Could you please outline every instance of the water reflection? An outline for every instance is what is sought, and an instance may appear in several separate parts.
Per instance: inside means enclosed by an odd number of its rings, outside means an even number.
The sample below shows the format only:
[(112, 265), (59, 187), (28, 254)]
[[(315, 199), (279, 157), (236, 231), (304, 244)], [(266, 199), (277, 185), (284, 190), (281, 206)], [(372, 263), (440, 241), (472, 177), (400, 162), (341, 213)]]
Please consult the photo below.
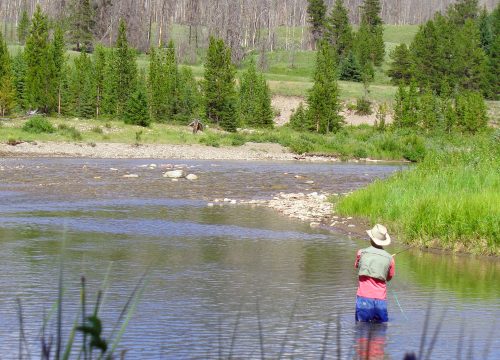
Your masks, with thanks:
[[(1, 358), (16, 358), (18, 320), (14, 312), (16, 296), (23, 299), (28, 337), (34, 349), (39, 345), (36, 335), (41, 325), (41, 314), (54, 304), (57, 294), (58, 263), (62, 240), (65, 239), (65, 329), (71, 328), (79, 299), (78, 285), (81, 274), (87, 275), (89, 293), (97, 293), (110, 264), (109, 285), (102, 313), (105, 330), (116, 320), (128, 296), (145, 270), (151, 266), (148, 286), (124, 336), (121, 348), (128, 350), (127, 358), (167, 359), (218, 358), (221, 353), (227, 358), (231, 352), (235, 358), (260, 358), (263, 347), (266, 358), (277, 358), (281, 352), (285, 358), (310, 359), (321, 358), (326, 343), (326, 358), (337, 358), (336, 330), (341, 338), (340, 352), (349, 359), (365, 354), (367, 349), (384, 354), (385, 358), (401, 359), (406, 351), (417, 351), (429, 300), (433, 296), (433, 315), (450, 308), (434, 350), (435, 358), (446, 358), (461, 340), (460, 322), (466, 323), (465, 336), (475, 335), (474, 347), (485, 349), (492, 329), (483, 325), (500, 316), (498, 263), (408, 252), (397, 256), (397, 275), (390, 287), (397, 295), (406, 316), (400, 312), (390, 290), (388, 294), (390, 324), (383, 330), (372, 331), (368, 338), (380, 339), (368, 345), (366, 324), (354, 324), (354, 306), (357, 278), (353, 265), (356, 249), (367, 244), (286, 218), (268, 209), (239, 206), (205, 207), (206, 201), (227, 196), (257, 198), (273, 195), (277, 185), (285, 191), (312, 191), (317, 188), (333, 192), (341, 192), (388, 174), (394, 167), (315, 164), (220, 163), (198, 162), (187, 163), (201, 178), (195, 183), (165, 181), (159, 172), (139, 168), (142, 160), (11, 160), (6, 163), (22, 163), (25, 167), (4, 173), (0, 187), (0, 270), (4, 276), (0, 277), (0, 349)], [(500, 343), (493, 337), (489, 359), (500, 357)], [(120, 178), (127, 171), (140, 173), (139, 180)], [(330, 337), (324, 342), (329, 320), (337, 316), (338, 325), (333, 321)], [(295, 173), (313, 180), (315, 188), (295, 178)], [(437, 320), (431, 317), (429, 329), (434, 329)], [(118, 175), (109, 167), (119, 168)]]
[(380, 360), (385, 358), (386, 335), (387, 329), (387, 324), (383, 323), (377, 324), (373, 323), (357, 322), (355, 328), (356, 333), (355, 337), (356, 359), (361, 360), (371, 359), (369, 360)]

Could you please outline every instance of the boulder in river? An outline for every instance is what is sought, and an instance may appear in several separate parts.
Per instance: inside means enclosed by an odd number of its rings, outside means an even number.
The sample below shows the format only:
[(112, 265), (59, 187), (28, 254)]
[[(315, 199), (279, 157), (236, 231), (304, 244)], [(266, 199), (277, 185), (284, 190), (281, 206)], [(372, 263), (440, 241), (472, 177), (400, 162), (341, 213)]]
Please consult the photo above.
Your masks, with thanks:
[(173, 170), (171, 171), (166, 171), (163, 175), (163, 177), (172, 178), (179, 178), (184, 177), (184, 171), (182, 170)]
[(197, 180), (198, 178), (198, 176), (194, 174), (188, 174), (186, 177), (186, 179), (191, 180)]
[(125, 178), (137, 178), (140, 176), (137, 174), (126, 174), (122, 176)]

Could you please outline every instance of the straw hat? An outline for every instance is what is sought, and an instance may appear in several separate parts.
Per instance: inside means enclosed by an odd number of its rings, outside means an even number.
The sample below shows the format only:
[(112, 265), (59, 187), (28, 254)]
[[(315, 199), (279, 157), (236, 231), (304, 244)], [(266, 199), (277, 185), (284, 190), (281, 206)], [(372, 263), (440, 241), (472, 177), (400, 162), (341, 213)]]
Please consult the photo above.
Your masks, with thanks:
[(386, 227), (380, 224), (376, 224), (371, 230), (367, 230), (367, 232), (369, 236), (376, 245), (381, 246), (387, 246), (391, 243), (391, 239), (387, 231)]

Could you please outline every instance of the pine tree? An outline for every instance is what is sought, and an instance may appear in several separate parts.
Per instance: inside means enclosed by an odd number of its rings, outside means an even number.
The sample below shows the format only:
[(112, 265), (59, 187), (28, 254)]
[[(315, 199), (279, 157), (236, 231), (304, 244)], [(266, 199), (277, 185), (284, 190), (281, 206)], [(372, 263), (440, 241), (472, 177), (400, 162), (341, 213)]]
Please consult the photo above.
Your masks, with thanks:
[(493, 28), (492, 24), (493, 16), (489, 15), (485, 6), (483, 8), (479, 16), (479, 21), (478, 19), (481, 42), (481, 46), (487, 56), (490, 52), (491, 45), (493, 41)]
[(373, 80), (374, 76), (373, 59), (371, 50), (371, 46), (372, 38), (367, 25), (362, 23), (356, 35), (355, 46), (356, 51), (355, 55), (359, 63), (361, 71), (362, 82), (369, 82)]
[(24, 45), (27, 37), (29, 33), (30, 23), (30, 19), (28, 15), (28, 13), (25, 5), (18, 24), (17, 33), (18, 39), (20, 44)]
[(289, 124), (292, 129), (302, 132), (302, 131), (306, 131), (310, 130), (311, 126), (308, 122), (307, 112), (305, 108), (304, 107), (302, 102), (300, 102), (298, 107), (295, 110), (292, 115), (291, 115)]
[(230, 48), (226, 47), (223, 40), (210, 37), (209, 46), (205, 63), (205, 69), (203, 86), (205, 101), (205, 114), (207, 118), (227, 131), (236, 131), (238, 123), (237, 114), (235, 105), (236, 101), (236, 96), (234, 84), (235, 69), (231, 62), (231, 52)]
[(351, 51), (353, 47), (354, 36), (350, 22), (349, 23), (348, 11), (344, 4), (344, 0), (336, 0), (335, 4), (326, 20), (324, 37), (334, 48), (339, 59), (345, 59)]
[(156, 121), (169, 121), (180, 120), (179, 115), (180, 111), (179, 106), (179, 91), (182, 86), (175, 51), (174, 43), (170, 41), (166, 49), (151, 49), (148, 82), (150, 105), (152, 117)]
[(314, 76), (314, 83), (312, 89), (309, 91), (307, 99), (308, 106), (307, 115), (313, 127), (311, 130), (321, 133), (336, 132), (342, 127), (344, 120), (339, 114), (340, 105), (339, 96), (339, 91), (337, 83), (336, 65), (336, 59), (333, 51), (326, 41), (322, 41), (319, 45), (316, 56), (316, 64)]
[(308, 19), (311, 26), (311, 30), (314, 42), (315, 46), (318, 41), (322, 38), (324, 30), (325, 22), (326, 11), (327, 9), (324, 0), (307, 0), (308, 2), (307, 9)]
[(121, 115), (130, 95), (135, 91), (137, 79), (137, 68), (134, 51), (133, 49), (129, 48), (126, 33), (126, 23), (122, 18), (119, 24), (118, 35), (116, 43), (116, 53), (114, 57), (114, 71), (113, 78), (110, 80), (116, 82), (114, 88), (116, 92), (116, 114)]
[(396, 93), (394, 109), (394, 126), (401, 128), (414, 128), (417, 126), (418, 118), (418, 97), (416, 85), (413, 80), (410, 84), (409, 90), (407, 92), (403, 84), (399, 85), (397, 93)]
[(160, 49), (155, 49), (153, 46), (150, 51), (149, 71), (148, 78), (149, 101), (151, 116), (154, 121), (161, 121), (164, 117), (164, 103), (165, 105), (164, 96), (164, 74), (162, 70), (163, 65), (162, 56), (163, 55)]
[(274, 112), (271, 103), (271, 92), (269, 87), (263, 75), (261, 73), (259, 76), (259, 81), (260, 83), (258, 115), (260, 120), (260, 126), (266, 128), (274, 128)]
[(134, 93), (130, 96), (127, 102), (125, 107), (123, 116), (124, 116), (125, 123), (137, 125), (145, 127), (149, 126), (151, 122), (149, 114), (147, 101), (146, 92), (143, 85), (139, 84), (136, 89)]
[(74, 61), (73, 74), (70, 83), (70, 89), (72, 96), (72, 110), (73, 115), (85, 118), (92, 118), (95, 114), (96, 89), (95, 82), (95, 76), (92, 62), (86, 51), (82, 51), (78, 57)]
[(107, 51), (105, 56), (104, 79), (103, 85), (102, 100), (101, 104), (102, 114), (108, 116), (112, 116), (117, 114), (118, 94), (117, 88), (118, 84), (118, 76), (116, 56), (116, 51), (112, 50), (113, 51)]
[(15, 97), (17, 105), (22, 109), (25, 109), (25, 97), (26, 75), (27, 69), (25, 60), (23, 52), (19, 52), (16, 56), (13, 57), (12, 62), (13, 81), (13, 85), (15, 90)]
[(94, 52), (94, 65), (95, 85), (96, 89), (95, 98), (96, 96), (95, 103), (96, 107), (95, 111), (96, 117), (100, 117), (102, 110), (102, 105), (104, 93), (105, 83), (107, 79), (106, 76), (106, 52), (105, 48), (101, 45), (97, 45)]
[(2, 78), (7, 75), (10, 75), (11, 65), (11, 61), (7, 46), (2, 33), (0, 30), (0, 78)]
[(63, 79), (65, 75), (63, 70), (65, 63), (65, 56), (64, 35), (61, 26), (56, 26), (54, 33), (54, 37), (49, 50), (49, 69), (50, 73), (48, 75), (50, 82), (50, 110), (57, 110), (57, 114), (61, 114), (61, 103), (62, 93), (61, 95)]
[(0, 31), (0, 113), (3, 117), (14, 109), (15, 103), (15, 89), (13, 84), (13, 80), (10, 56), (5, 42), (2, 34)]
[(369, 48), (369, 56), (374, 65), (379, 66), (382, 64), (385, 54), (385, 47), (383, 39), (383, 22), (380, 16), (381, 10), (380, 0), (364, 0), (363, 4), (361, 7), (361, 24), (360, 28), (364, 26), (370, 35), (368, 44)]
[(24, 53), (26, 61), (26, 77), (25, 98), (27, 105), (30, 109), (38, 109), (46, 112), (49, 110), (50, 88), (50, 79), (47, 75), (50, 73), (49, 68), (50, 63), (49, 54), (48, 25), (48, 21), (46, 16), (42, 11), (40, 5), (37, 5), (36, 9), (33, 15), (32, 22), (29, 35), (27, 39)]
[(175, 117), (178, 111), (177, 107), (178, 97), (179, 79), (178, 66), (175, 54), (175, 49), (173, 41), (171, 40), (168, 45), (166, 50), (164, 67), (163, 65), (162, 70), (164, 78), (164, 83), (162, 88), (164, 92), (165, 110), (165, 115), (168, 120), (172, 121)]
[(487, 60), (484, 51), (481, 46), (479, 30), (477, 24), (471, 19), (465, 21), (464, 26), (456, 33), (457, 39), (455, 43), (456, 47), (454, 76), (456, 77), (459, 88), (464, 89), (477, 91), (481, 89), (484, 79), (487, 74)]
[(474, 134), (482, 129), (486, 128), (488, 120), (487, 109), (483, 99), (480, 93), (471, 91), (464, 91), (456, 97), (455, 104), (457, 125), (464, 131)]
[(8, 75), (4, 75), (4, 76), (0, 78), (0, 116), (4, 116), (10, 113), (14, 108), (16, 103), (15, 98), (16, 93), (15, 90), (12, 79), (12, 76)]
[(198, 84), (193, 75), (191, 68), (187, 67), (182, 67), (179, 73), (179, 79), (178, 98), (176, 119), (180, 122), (184, 122), (188, 121), (198, 114), (201, 102), (201, 96), (199, 91)]
[(437, 31), (433, 20), (429, 20), (426, 24), (421, 25), (410, 46), (411, 59), (412, 65), (412, 75), (420, 88), (430, 88), (433, 90), (438, 90), (434, 84), (437, 79), (443, 79), (439, 73), (438, 44)]
[(244, 124), (251, 127), (273, 127), (273, 114), (271, 106), (271, 100), (269, 88), (262, 74), (257, 74), (255, 62), (252, 60), (247, 70), (244, 72), (240, 81), (239, 102), (240, 121)]
[(348, 81), (361, 82), (363, 81), (362, 70), (360, 65), (354, 52), (350, 51), (347, 56), (342, 59), (340, 63), (340, 79)]
[(391, 52), (390, 56), (392, 60), (389, 70), (387, 72), (388, 76), (391, 78), (391, 82), (395, 85), (399, 85), (401, 83), (405, 85), (409, 84), (411, 76), (411, 58), (410, 51), (405, 43), (399, 45)]
[(478, 0), (458, 0), (457, 2), (451, 5), (448, 9), (447, 14), (450, 20), (454, 23), (459, 26), (464, 25), (466, 20), (473, 20), (477, 19), (479, 13), (479, 9)]
[(81, 51), (82, 47), (84, 47), (88, 50), (92, 48), (93, 30), (95, 26), (94, 13), (90, 0), (73, 0), (70, 9), (71, 13), (70, 18), (70, 38), (72, 42), (76, 44), (76, 51)]
[(439, 122), (439, 117), (440, 109), (438, 105), (437, 98), (431, 91), (425, 90), (419, 98), (417, 117), (417, 123), (424, 129), (428, 131), (434, 130), (438, 128)]
[(485, 79), (485, 85), (483, 86), (484, 92), (487, 98), (496, 100), (500, 99), (500, 3), (491, 14), (492, 38), (492, 43), (491, 43), (487, 58), (487, 73)]

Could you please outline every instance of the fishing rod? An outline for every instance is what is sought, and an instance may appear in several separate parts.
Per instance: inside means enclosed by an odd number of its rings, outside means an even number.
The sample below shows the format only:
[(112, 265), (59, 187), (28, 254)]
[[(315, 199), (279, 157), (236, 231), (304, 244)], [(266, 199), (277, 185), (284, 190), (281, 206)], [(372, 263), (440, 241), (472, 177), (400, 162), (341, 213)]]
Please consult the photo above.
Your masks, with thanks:
[(405, 249), (395, 253), (391, 255), (393, 257), (401, 253), (408, 251), (408, 250), (413, 248), (415, 246), (410, 246)]

